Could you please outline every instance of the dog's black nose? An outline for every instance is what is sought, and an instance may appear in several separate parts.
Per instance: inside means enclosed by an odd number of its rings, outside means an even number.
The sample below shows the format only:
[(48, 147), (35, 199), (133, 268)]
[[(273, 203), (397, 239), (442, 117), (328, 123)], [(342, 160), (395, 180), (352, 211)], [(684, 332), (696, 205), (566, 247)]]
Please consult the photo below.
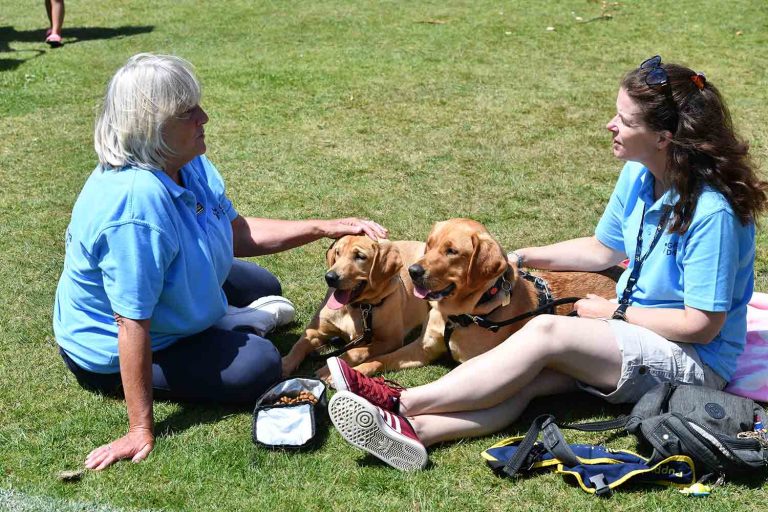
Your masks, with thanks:
[(338, 287), (340, 276), (334, 271), (330, 271), (325, 274), (325, 279), (329, 287), (333, 287), (334, 288)]
[(412, 264), (408, 269), (409, 274), (412, 280), (417, 280), (423, 277), (425, 273), (425, 269), (421, 265), (417, 264)]

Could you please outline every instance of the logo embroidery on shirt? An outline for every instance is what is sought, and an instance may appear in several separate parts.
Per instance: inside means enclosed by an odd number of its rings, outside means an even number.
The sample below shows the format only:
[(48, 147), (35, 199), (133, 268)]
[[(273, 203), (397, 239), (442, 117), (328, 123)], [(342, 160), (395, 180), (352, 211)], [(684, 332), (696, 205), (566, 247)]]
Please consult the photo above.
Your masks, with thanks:
[(664, 244), (665, 246), (665, 254), (668, 256), (672, 255), (676, 255), (677, 251), (678, 241), (676, 240), (672, 240), (674, 241), (669, 241)]
[(222, 206), (218, 205), (212, 208), (212, 212), (216, 217), (219, 220), (224, 213), (224, 210)]

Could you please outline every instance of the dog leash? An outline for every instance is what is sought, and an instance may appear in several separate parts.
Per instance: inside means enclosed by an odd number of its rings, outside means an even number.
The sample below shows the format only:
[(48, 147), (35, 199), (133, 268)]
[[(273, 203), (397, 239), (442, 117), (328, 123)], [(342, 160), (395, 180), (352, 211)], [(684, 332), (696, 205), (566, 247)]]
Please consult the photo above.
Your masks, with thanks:
[[(554, 299), (548, 285), (544, 279), (522, 270), (518, 270), (519, 276), (528, 281), (533, 283), (538, 295), (538, 307), (532, 310), (507, 320), (496, 322), (488, 318), (493, 312), (483, 315), (462, 314), (449, 316), (444, 329), (444, 341), (448, 354), (451, 355), (449, 342), (455, 329), (459, 327), (466, 327), (473, 324), (496, 333), (500, 328), (543, 313), (554, 314), (556, 306), (578, 302), (582, 297), (568, 297), (560, 299)], [(567, 316), (574, 316), (576, 312), (572, 312)]]
[[(574, 303), (582, 299), (581, 297), (568, 297), (565, 298), (553, 300), (525, 313), (516, 316), (510, 319), (498, 322), (488, 319), (487, 316), (465, 314), (459, 315), (450, 315), (446, 324), (444, 332), (444, 340), (447, 347), (451, 336), (456, 327), (466, 327), (473, 324), (496, 333), (502, 327), (513, 324), (520, 321), (552, 310), (556, 307), (561, 305)], [(572, 311), (568, 316), (574, 316)]]
[(361, 303), (357, 305), (361, 312), (362, 323), (363, 327), (363, 332), (342, 347), (325, 354), (319, 354), (318, 350), (323, 348), (328, 345), (321, 346), (310, 354), (310, 358), (314, 360), (326, 360), (332, 357), (337, 357), (358, 346), (368, 344), (372, 341), (373, 335), (373, 308), (380, 305), (384, 302), (382, 301), (375, 305), (367, 303)]

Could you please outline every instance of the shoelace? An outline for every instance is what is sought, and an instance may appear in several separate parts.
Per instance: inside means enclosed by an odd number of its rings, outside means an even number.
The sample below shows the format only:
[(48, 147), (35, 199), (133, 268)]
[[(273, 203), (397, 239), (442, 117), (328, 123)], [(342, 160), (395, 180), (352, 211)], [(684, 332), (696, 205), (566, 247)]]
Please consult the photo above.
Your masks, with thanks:
[(374, 398), (381, 404), (388, 404), (389, 400), (399, 397), (400, 391), (404, 389), (402, 386), (392, 381), (387, 380), (381, 377), (362, 379), (359, 382), (360, 387), (365, 394)]

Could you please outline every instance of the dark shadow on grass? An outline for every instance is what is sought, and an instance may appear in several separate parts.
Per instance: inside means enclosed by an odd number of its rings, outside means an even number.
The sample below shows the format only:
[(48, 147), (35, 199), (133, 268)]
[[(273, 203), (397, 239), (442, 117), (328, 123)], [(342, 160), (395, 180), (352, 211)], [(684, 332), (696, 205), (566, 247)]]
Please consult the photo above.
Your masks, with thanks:
[[(0, 59), (0, 72), (14, 70), (22, 64), (45, 53), (45, 50), (16, 50), (10, 47), (10, 42), (20, 42), (24, 43), (39, 42), (42, 48), (49, 49), (44, 42), (45, 36), (45, 29), (24, 30), (17, 30), (11, 26), (0, 26), (0, 53), (15, 53), (22, 54), (19, 59), (7, 58)], [(155, 26), (127, 26), (111, 28), (101, 27), (65, 27), (63, 31), (63, 41), (65, 45), (69, 45), (84, 41), (110, 39), (121, 37), (127, 37), (152, 32)], [(32, 56), (25, 56), (31, 52)]]
[(296, 327), (296, 322), (292, 323), (282, 327), (268, 335), (271, 342), (277, 347), (280, 354), (285, 355), (301, 336), (290, 331)]
[[(369, 454), (366, 454), (362, 458), (357, 459), (357, 465), (362, 468), (365, 467), (377, 467), (392, 468), (387, 463), (381, 460), (373, 455)], [(438, 466), (430, 459), (429, 459), (426, 466), (422, 470), (427, 471), (435, 469)], [(428, 448), (428, 453), (430, 450)]]
[(194, 426), (208, 424), (213, 424), (233, 415), (248, 412), (252, 412), (253, 407), (244, 405), (204, 404), (196, 404), (180, 402), (173, 402), (178, 404), (180, 408), (172, 414), (155, 425), (155, 434), (158, 438), (174, 435), (184, 431)]
[(627, 414), (631, 411), (633, 404), (611, 404), (602, 399), (584, 392), (576, 392), (548, 397), (543, 397), (533, 400), (518, 420), (507, 429), (516, 432), (525, 433), (535, 418), (542, 414), (550, 414), (554, 415), (558, 423), (572, 423), (590, 421), (597, 416), (612, 418)]

